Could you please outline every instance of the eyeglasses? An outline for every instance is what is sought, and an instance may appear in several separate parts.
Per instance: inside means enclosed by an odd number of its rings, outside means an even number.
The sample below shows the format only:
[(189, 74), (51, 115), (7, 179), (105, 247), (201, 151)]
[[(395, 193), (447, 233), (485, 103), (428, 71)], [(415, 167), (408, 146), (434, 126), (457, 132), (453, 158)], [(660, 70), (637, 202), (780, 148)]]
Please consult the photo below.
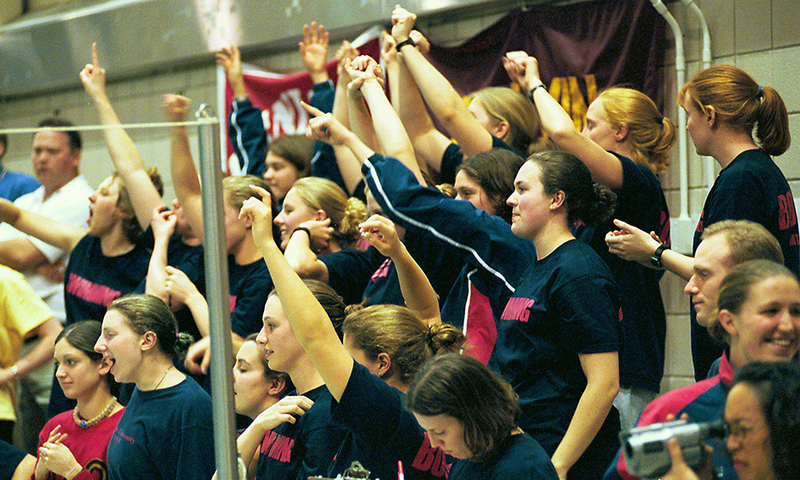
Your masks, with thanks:
[(725, 438), (728, 439), (732, 438), (737, 441), (741, 442), (753, 431), (760, 427), (762, 425), (745, 426), (737, 422), (732, 424), (726, 422), (724, 428), (725, 434)]

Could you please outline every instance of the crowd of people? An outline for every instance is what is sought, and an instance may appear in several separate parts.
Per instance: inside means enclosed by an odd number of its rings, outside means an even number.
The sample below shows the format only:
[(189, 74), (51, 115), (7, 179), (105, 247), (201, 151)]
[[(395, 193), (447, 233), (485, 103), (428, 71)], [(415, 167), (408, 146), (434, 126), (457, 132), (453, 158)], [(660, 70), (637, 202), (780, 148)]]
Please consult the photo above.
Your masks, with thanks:
[[(236, 45), (217, 53), (234, 94), (229, 131), (243, 174), (224, 178), (222, 200), (229, 271), (234, 406), (242, 425), (235, 442), (250, 479), (334, 478), (358, 460), (375, 478), (391, 478), (401, 472), (410, 479), (632, 479), (617, 440), (620, 430), (683, 417), (695, 422), (724, 419), (729, 431), (699, 473), (687, 467), (675, 442), (668, 443), (673, 467), (665, 478), (796, 479), (800, 380), (800, 243), (790, 187), (772, 158), (786, 152), (790, 142), (787, 110), (779, 94), (736, 67), (721, 64), (701, 71), (680, 90), (679, 103), (689, 116), (687, 129), (699, 155), (711, 155), (722, 168), (705, 202), (691, 257), (670, 250), (669, 212), (658, 175), (665, 170), (677, 130), (648, 97), (630, 87), (609, 87), (588, 105), (583, 131), (546, 89), (535, 58), (522, 51), (508, 52), (502, 62), (515, 88), (493, 87), (470, 93), (468, 105), (426, 58), (427, 39), (414, 28), (416, 15), (397, 6), (383, 40), (383, 67), (345, 42), (339, 52), (336, 84), (327, 75), (329, 34), (317, 23), (305, 27), (299, 53), (315, 84), (308, 105), (308, 134), (267, 139), (261, 113), (249, 100)], [(44, 120), (32, 141), (36, 178), (0, 174), (0, 316), (0, 479), (210, 479), (215, 474), (213, 432), (209, 369), (212, 359), (204, 267), (202, 189), (183, 122), (190, 99), (166, 93), (161, 104), (170, 127), (170, 169), (176, 197), (167, 208), (158, 171), (148, 169), (106, 95), (106, 75), (95, 45), (80, 78), (95, 108), (115, 171), (93, 192), (79, 172), (81, 137), (68, 121)], [(659, 283), (666, 270), (684, 278), (691, 303), (693, 360), (698, 383), (659, 396), (665, 360), (666, 318)], [(38, 369), (46, 372), (36, 388), (48, 390), (47, 421), (35, 426), (28, 453), (11, 445), (14, 422), (14, 385)], [(0, 136), (0, 158), (8, 139)]]

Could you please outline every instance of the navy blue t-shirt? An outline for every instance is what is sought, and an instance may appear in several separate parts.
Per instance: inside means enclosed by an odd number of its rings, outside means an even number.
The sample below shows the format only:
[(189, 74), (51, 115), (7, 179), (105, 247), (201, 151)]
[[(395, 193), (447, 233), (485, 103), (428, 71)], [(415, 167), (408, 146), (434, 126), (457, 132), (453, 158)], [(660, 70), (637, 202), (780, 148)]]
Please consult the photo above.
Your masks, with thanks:
[(232, 331), (243, 338), (253, 333), (259, 332), (262, 326), (262, 319), (264, 307), (268, 296), (274, 287), (269, 272), (263, 259), (244, 265), (237, 265), (233, 256), (229, 256), (229, 285), (230, 291), (231, 325)]
[(488, 365), (510, 383), (518, 395), (522, 412), (518, 426), (537, 440), (550, 456), (565, 434), (587, 382), (579, 360), (579, 355), (618, 351), (618, 324), (619, 306), (616, 286), (607, 266), (590, 247), (575, 239), (563, 244), (546, 257), (531, 266), (507, 304), (498, 324), (498, 340)]
[(576, 232), (576, 238), (589, 244), (608, 266), (619, 288), (621, 307), (621, 333), (619, 349), (620, 385), (625, 388), (640, 388), (658, 393), (663, 373), (666, 335), (666, 317), (659, 283), (664, 270), (653, 270), (634, 261), (627, 261), (610, 253), (605, 242), (605, 234), (616, 229), (612, 219), (620, 219), (647, 232), (655, 231), (666, 245), (670, 246), (670, 229), (668, 207), (660, 184), (656, 176), (645, 165), (638, 165), (626, 157), (615, 154), (621, 162), (623, 170), (623, 185), (614, 191), (617, 195), (616, 207), (612, 218), (594, 227), (579, 227)]
[(504, 480), (516, 478), (530, 480), (558, 480), (558, 475), (547, 454), (538, 443), (529, 434), (523, 433), (511, 436), (499, 460), (490, 465), (477, 463), (466, 460), (455, 460), (447, 480)]
[(438, 448), (432, 448), (426, 433), (419, 425), (412, 413), (405, 409), (405, 394), (387, 384), (380, 378), (370, 373), (366, 367), (354, 362), (353, 369), (346, 388), (339, 403), (333, 402), (332, 420), (347, 429), (348, 433), (328, 473), (328, 477), (333, 478), (341, 474), (357, 459), (370, 473), (372, 478), (393, 478), (397, 475), (398, 461), (402, 461), (405, 477), (409, 479), (445, 479), (451, 460)]
[(114, 480), (143, 479), (181, 480), (186, 479), (202, 480), (211, 478), (215, 471), (215, 458), (213, 442), (212, 404), (210, 396), (193, 380), (187, 378), (177, 385), (159, 390), (143, 391), (135, 389), (108, 445), (108, 457), (109, 477)]
[[(720, 173), (706, 198), (701, 217), (694, 236), (693, 251), (697, 250), (705, 227), (722, 220), (748, 220), (761, 224), (778, 239), (784, 258), (785, 267), (800, 275), (800, 237), (798, 233), (797, 217), (792, 192), (781, 170), (763, 150), (756, 149), (742, 152)], [(704, 379), (711, 365), (722, 353), (723, 345), (713, 340), (708, 334), (706, 329), (697, 324), (694, 309), (690, 307), (692, 334), (692, 351), (696, 380)]]
[[(328, 469), (345, 437), (346, 433), (345, 429), (332, 423), (331, 414), (332, 397), (326, 386), (323, 385), (303, 394), (315, 403), (294, 423), (286, 422), (267, 432), (260, 447), (257, 468), (257, 479), (305, 480), (310, 476), (323, 476), (327, 474)], [(296, 395), (296, 391), (289, 394)]]
[[(455, 143), (451, 143), (446, 149), (443, 155), (438, 179), (439, 183), (445, 183), (454, 184), (455, 180), (457, 167), (463, 162), (464, 156), (459, 145)], [(492, 136), (492, 148), (499, 148), (511, 151), (523, 158), (522, 154), (499, 138)]]
[[(66, 317), (66, 325), (85, 320), (96, 320), (102, 322), (107, 306), (115, 299), (143, 288), (149, 264), (150, 252), (140, 244), (126, 254), (110, 257), (103, 255), (99, 238), (87, 234), (78, 243), (70, 254), (70, 259), (66, 267), (64, 293)], [(54, 375), (51, 390), (51, 395), (47, 413), (48, 418), (75, 407), (75, 401), (65, 397), (59, 384)]]
[(361, 303), (367, 285), (372, 281), (371, 277), (376, 273), (378, 268), (389, 259), (383, 256), (375, 247), (371, 246), (364, 251), (353, 249), (344, 249), (318, 258), (326, 267), (328, 271), (328, 283), (342, 298), (345, 304), (350, 305)]
[(16, 469), (25, 457), (27, 453), (20, 449), (0, 439), (0, 479), (11, 479)]

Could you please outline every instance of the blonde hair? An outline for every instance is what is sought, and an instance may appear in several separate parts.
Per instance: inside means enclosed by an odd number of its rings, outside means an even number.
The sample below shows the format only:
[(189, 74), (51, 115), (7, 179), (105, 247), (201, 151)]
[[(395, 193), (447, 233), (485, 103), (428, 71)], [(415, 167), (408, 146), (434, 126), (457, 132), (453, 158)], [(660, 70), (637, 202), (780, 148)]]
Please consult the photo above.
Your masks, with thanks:
[(661, 115), (654, 102), (644, 94), (634, 89), (615, 87), (603, 91), (598, 98), (602, 103), (606, 119), (613, 128), (618, 129), (624, 126), (628, 128), (628, 137), (631, 141), (634, 162), (646, 166), (655, 173), (659, 173), (665, 170), (669, 163), (668, 153), (675, 142), (676, 136), (676, 127), (670, 119)]
[(333, 237), (343, 248), (349, 247), (356, 243), (360, 238), (359, 224), (366, 220), (368, 216), (366, 205), (358, 199), (352, 197), (348, 198), (344, 190), (335, 183), (327, 179), (315, 177), (306, 177), (297, 180), (292, 187), (302, 202), (314, 211), (323, 210), (331, 221), (331, 226), (334, 230)]
[(505, 142), (524, 156), (541, 151), (552, 149), (551, 143), (542, 136), (541, 125), (538, 112), (532, 102), (522, 94), (507, 87), (488, 87), (473, 93), (468, 97), (472, 100), (478, 100), (488, 115), (498, 122), (503, 120), (509, 124), (509, 132)]
[(271, 190), (263, 178), (252, 175), (240, 175), (238, 176), (229, 176), (223, 179), (222, 185), (227, 204), (238, 211), (242, 208), (244, 201), (251, 197), (258, 197), (249, 186), (254, 185), (269, 191)]
[(775, 89), (767, 86), (760, 86), (749, 74), (737, 67), (730, 65), (717, 65), (703, 70), (681, 88), (678, 98), (679, 104), (685, 106), (690, 103), (701, 112), (708, 113), (708, 107), (713, 107), (720, 121), (733, 128), (751, 135), (755, 127), (755, 135), (762, 149), (768, 154), (777, 156), (783, 153), (789, 148), (791, 141), (787, 109), (781, 97)]

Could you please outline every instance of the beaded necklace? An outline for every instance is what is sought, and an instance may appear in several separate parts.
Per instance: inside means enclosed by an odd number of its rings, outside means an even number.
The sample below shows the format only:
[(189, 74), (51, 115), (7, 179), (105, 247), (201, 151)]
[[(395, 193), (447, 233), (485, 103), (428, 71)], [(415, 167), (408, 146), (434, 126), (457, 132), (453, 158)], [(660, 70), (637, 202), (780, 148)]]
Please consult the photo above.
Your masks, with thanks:
[(82, 428), (86, 429), (91, 427), (95, 425), (105, 418), (109, 416), (115, 407), (117, 402), (116, 398), (112, 396), (112, 399), (105, 409), (92, 419), (87, 421), (80, 418), (77, 407), (73, 411), (73, 418), (76, 424)]

